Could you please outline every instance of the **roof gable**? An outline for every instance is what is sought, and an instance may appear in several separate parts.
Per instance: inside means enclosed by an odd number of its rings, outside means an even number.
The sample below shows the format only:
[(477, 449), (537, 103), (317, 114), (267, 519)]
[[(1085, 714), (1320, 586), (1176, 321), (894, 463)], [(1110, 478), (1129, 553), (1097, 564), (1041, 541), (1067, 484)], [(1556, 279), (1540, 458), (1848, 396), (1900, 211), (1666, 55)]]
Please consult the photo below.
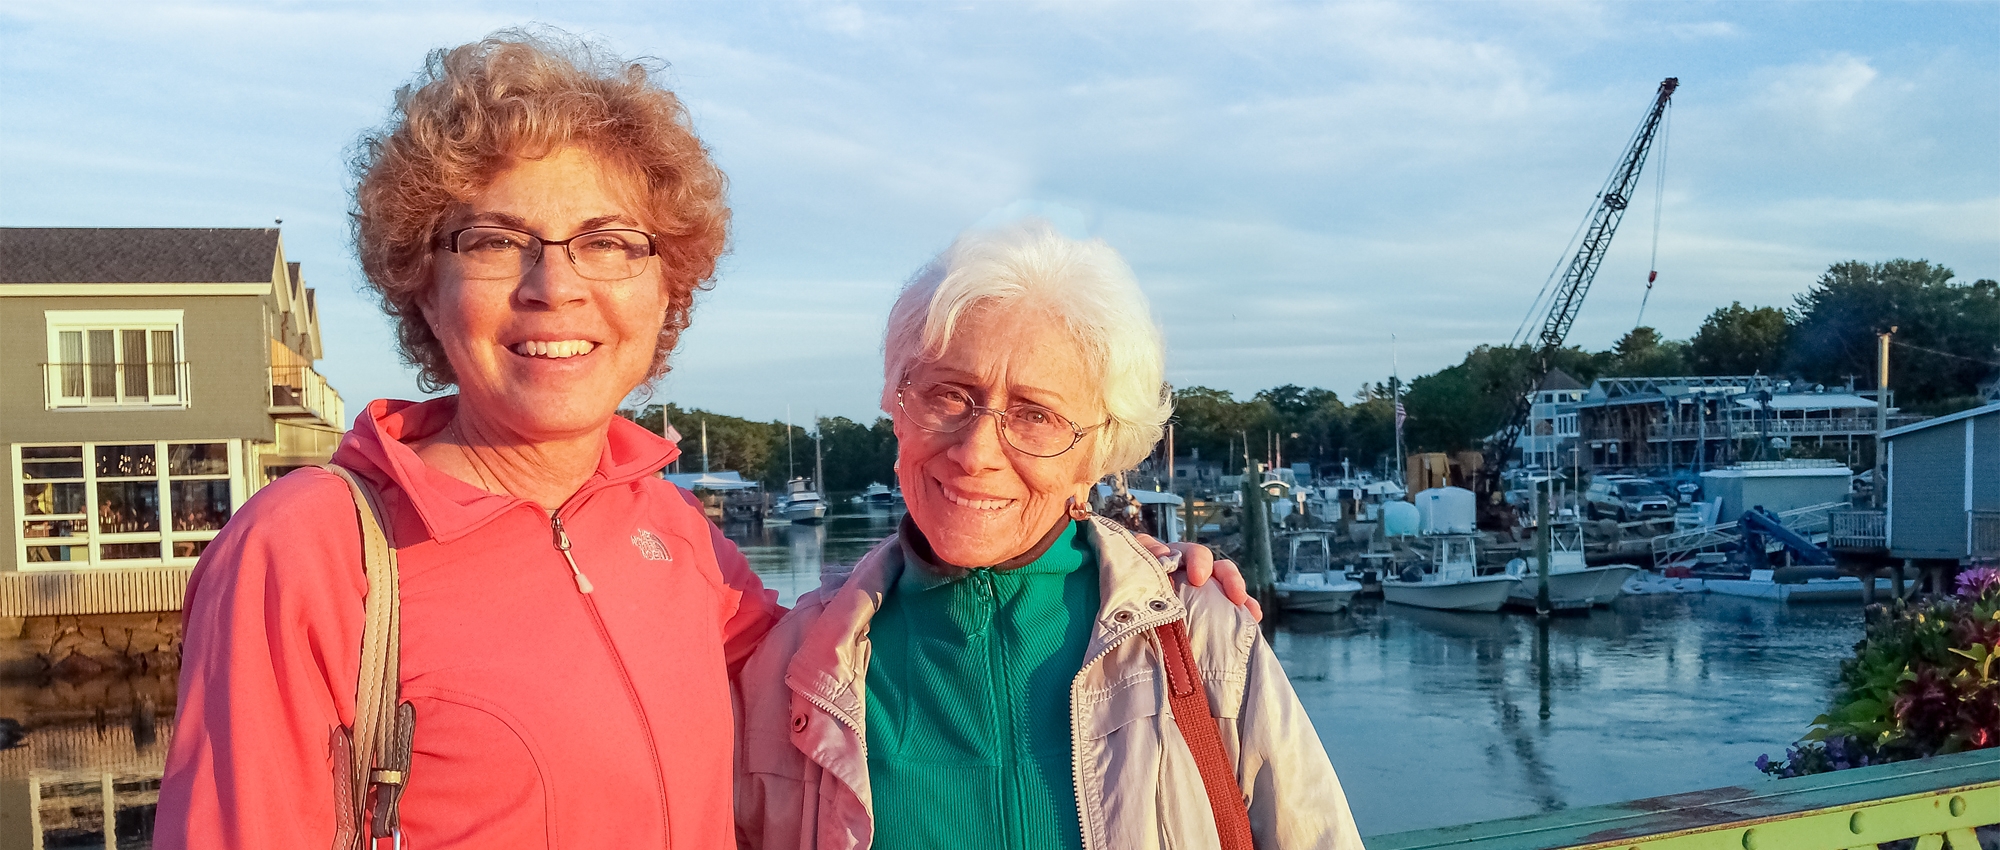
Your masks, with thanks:
[(274, 228), (0, 228), (0, 284), (113, 283), (271, 283), (278, 253), (279, 231)]

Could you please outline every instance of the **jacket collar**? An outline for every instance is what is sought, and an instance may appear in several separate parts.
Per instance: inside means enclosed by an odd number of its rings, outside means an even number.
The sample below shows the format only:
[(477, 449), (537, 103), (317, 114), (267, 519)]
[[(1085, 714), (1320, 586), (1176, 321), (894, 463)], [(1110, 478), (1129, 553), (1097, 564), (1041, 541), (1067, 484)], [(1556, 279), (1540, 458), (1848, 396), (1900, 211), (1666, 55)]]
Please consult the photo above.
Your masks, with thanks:
[[(786, 682), (794, 690), (842, 715), (841, 719), (856, 730), (864, 730), (863, 689), (870, 650), (868, 625), (906, 568), (906, 548), (898, 534), (878, 544), (831, 594), (818, 618), (810, 626), (787, 669)], [(1184, 617), (1186, 611), (1164, 566), (1140, 545), (1132, 533), (1103, 517), (1095, 517), (1082, 529), (1096, 554), (1100, 578), (1100, 606), (1085, 656), (1087, 665), (1135, 634)]]
[[(506, 511), (528, 503), (521, 499), (482, 490), (426, 465), (407, 444), (435, 434), (447, 427), (457, 409), (457, 395), (420, 402), (380, 399), (370, 402), (344, 437), (331, 460), (363, 476), (379, 488), (393, 487), (404, 495), (431, 538), (446, 544), (468, 535)], [(609, 421), (605, 449), (594, 472), (571, 500), (572, 504), (596, 490), (628, 484), (657, 472), (680, 454), (675, 444), (616, 415)]]

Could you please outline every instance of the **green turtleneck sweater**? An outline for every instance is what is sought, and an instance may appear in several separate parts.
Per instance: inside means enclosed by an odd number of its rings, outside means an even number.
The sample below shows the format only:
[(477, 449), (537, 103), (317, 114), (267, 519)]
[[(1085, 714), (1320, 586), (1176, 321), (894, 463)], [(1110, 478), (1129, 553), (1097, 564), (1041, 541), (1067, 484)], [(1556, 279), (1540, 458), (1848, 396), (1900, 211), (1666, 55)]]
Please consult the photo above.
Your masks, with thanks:
[(1082, 847), (1072, 768), (1070, 686), (1082, 663), (1099, 605), (1098, 569), (1087, 541), (1073, 521), (1062, 526), (1044, 552), (1022, 567), (961, 570), (927, 563), (921, 539), (904, 545), (905, 568), (870, 624), (871, 653), (866, 680), (866, 737), (877, 849), (1032, 850)]

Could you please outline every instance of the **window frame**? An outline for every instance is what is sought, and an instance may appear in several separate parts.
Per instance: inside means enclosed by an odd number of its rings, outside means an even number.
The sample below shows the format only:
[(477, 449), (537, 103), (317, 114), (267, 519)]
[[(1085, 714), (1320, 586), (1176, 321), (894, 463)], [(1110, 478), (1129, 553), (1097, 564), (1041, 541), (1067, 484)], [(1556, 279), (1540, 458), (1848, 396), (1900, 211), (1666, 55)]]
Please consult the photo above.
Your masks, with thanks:
[[(151, 441), (109, 440), (94, 442), (24, 442), (9, 446), (9, 486), (13, 488), (13, 531), (16, 567), (22, 572), (194, 565), (200, 556), (174, 556), (175, 543), (209, 543), (221, 529), (175, 530), (173, 484), (208, 481), (227, 481), (230, 518), (240, 510), (248, 495), (244, 477), (245, 451), (241, 441), (224, 439)], [(31, 480), (25, 477), (24, 449), (79, 447), (84, 497), (83, 514), (28, 515), (24, 488)], [(109, 532), (101, 530), (99, 484), (150, 480), (155, 486), (157, 531)], [(98, 477), (96, 466), (97, 449), (104, 446), (146, 446), (154, 450), (154, 473), (148, 477)], [(224, 445), (225, 469), (219, 473), (175, 474), (171, 470), (172, 447), (187, 445)], [(83, 533), (66, 538), (27, 538), (26, 522), (82, 521)], [(82, 547), (86, 556), (82, 560), (30, 562), (29, 548), (58, 545)], [(103, 546), (121, 544), (154, 544), (158, 557), (106, 559), (102, 553)], [(33, 479), (55, 483), (76, 483), (67, 476), (61, 479)]]
[[(184, 309), (134, 309), (130, 310), (44, 310), (47, 352), (44, 369), (45, 410), (150, 410), (190, 407), (190, 376), (185, 353)], [(110, 397), (93, 395), (90, 333), (107, 331), (111, 339), (113, 358), (109, 371), (114, 384)], [(140, 333), (147, 391), (145, 398), (127, 397), (127, 381), (137, 363), (130, 362), (125, 354), (128, 333)], [(155, 333), (163, 331), (172, 333), (171, 372), (175, 391), (168, 393), (157, 392), (162, 376), (161, 365), (155, 362)], [(65, 355), (62, 338), (65, 333), (79, 333), (76, 368), (81, 369), (81, 395), (66, 394), (64, 367), (72, 365)]]

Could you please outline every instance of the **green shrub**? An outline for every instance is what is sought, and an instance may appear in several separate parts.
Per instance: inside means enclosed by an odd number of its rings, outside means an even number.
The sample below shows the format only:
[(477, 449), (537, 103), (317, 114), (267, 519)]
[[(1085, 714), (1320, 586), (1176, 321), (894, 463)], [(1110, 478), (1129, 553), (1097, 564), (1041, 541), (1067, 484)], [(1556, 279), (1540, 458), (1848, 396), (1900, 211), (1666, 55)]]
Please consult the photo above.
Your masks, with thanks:
[(1958, 595), (1899, 610), (1869, 626), (1852, 659), (1842, 663), (1839, 692), (1830, 711), (1814, 719), (1814, 727), (1778, 761), (1760, 755), (1756, 765), (1770, 775), (1789, 777), (2000, 745), (2000, 570), (1979, 567), (1959, 576)]

